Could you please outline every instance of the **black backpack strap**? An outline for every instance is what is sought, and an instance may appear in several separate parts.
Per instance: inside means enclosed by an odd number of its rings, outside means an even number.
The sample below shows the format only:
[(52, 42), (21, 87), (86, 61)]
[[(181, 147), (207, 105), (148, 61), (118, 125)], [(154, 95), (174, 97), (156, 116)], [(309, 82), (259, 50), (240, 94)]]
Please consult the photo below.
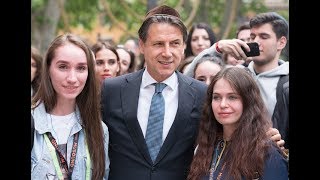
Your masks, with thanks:
[(288, 149), (289, 147), (289, 125), (288, 127), (289, 121), (289, 116), (288, 112), (289, 108), (289, 75), (281, 75), (279, 79), (276, 89), (276, 101), (277, 99), (272, 117), (273, 127), (278, 129), (281, 135), (281, 139), (285, 140), (285, 148)]
[[(278, 125), (279, 115), (280, 114), (275, 114), (280, 112), (276, 112), (276, 110), (279, 106), (280, 107), (284, 106), (284, 103), (286, 103), (282, 98), (282, 96), (284, 92), (284, 84), (289, 81), (289, 75), (281, 75), (279, 79), (276, 88), (276, 100), (275, 109), (273, 113), (272, 118), (273, 126), (278, 129), (279, 129)], [(286, 97), (287, 100), (290, 97)]]
[(34, 140), (34, 133), (35, 129), (34, 124), (34, 119), (32, 115), (31, 116), (31, 149), (32, 151)]
[(278, 101), (281, 97), (283, 92), (283, 87), (284, 83), (288, 82), (289, 80), (289, 75), (284, 75), (280, 76), (276, 89), (276, 95), (277, 103)]

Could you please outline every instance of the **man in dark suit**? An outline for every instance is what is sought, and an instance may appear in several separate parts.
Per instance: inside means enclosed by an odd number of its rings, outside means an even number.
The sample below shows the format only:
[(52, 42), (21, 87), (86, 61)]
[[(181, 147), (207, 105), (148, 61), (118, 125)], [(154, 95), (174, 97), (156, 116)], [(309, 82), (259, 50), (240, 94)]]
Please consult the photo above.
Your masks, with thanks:
[[(141, 53), (144, 54), (146, 68), (137, 72), (105, 80), (103, 84), (102, 91), (103, 120), (107, 125), (109, 129), (110, 137), (109, 155), (110, 159), (110, 172), (109, 179), (113, 180), (117, 179), (122, 180), (126, 179), (181, 180), (186, 179), (194, 151), (200, 116), (206, 94), (207, 86), (203, 83), (180, 73), (176, 70), (183, 57), (187, 35), (187, 30), (180, 18), (179, 13), (175, 10), (167, 6), (159, 6), (149, 12), (139, 30), (139, 45)], [(162, 92), (165, 104), (162, 140), (162, 145), (154, 161), (151, 158), (146, 141), (146, 135), (150, 105), (155, 88), (152, 84), (159, 82), (167, 84)]]

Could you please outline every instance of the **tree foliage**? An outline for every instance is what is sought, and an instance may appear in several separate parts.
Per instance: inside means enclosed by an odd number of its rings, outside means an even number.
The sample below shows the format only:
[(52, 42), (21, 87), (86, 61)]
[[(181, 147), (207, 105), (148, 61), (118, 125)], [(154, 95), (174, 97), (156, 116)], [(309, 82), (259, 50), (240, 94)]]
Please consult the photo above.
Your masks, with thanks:
[[(171, 6), (178, 10), (182, 19), (189, 29), (194, 22), (205, 22), (211, 25), (218, 38), (234, 38), (236, 29), (238, 25), (252, 14), (269, 11), (264, 5), (263, 0), (246, 0), (245, 3), (241, 0), (53, 0), (60, 3), (60, 18), (57, 26), (54, 32), (63, 31), (70, 31), (70, 27), (81, 27), (88, 30), (94, 29), (96, 25), (95, 22), (102, 26), (107, 26), (111, 28), (117, 28), (123, 32), (122, 41), (130, 36), (137, 36), (137, 32), (144, 18), (145, 13), (151, 8), (150, 5), (157, 4), (157, 5), (164, 4)], [(32, 0), (32, 19), (34, 28), (40, 28), (50, 21), (45, 21), (45, 17), (41, 15), (46, 10), (47, 2), (52, 0)], [(289, 18), (288, 11), (284, 10), (278, 12), (286, 18)], [(35, 36), (38, 38), (42, 36)]]
[(71, 24), (61, 24), (64, 22), (60, 20), (58, 29), (59, 28), (66, 28), (63, 26), (73, 26), (75, 27), (80, 25), (87, 29), (91, 30), (93, 28), (91, 24), (95, 19), (99, 13), (98, 2), (97, 0), (66, 0), (64, 10), (66, 13), (68, 17), (66, 17), (70, 20), (69, 23)]

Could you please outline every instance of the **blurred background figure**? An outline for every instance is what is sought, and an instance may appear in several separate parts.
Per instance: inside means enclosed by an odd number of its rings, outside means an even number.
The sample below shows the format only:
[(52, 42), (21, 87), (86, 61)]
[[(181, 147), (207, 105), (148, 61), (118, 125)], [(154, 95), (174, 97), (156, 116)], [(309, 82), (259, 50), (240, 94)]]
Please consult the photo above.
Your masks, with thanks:
[(203, 82), (209, 86), (211, 81), (216, 74), (221, 70), (224, 65), (222, 61), (219, 57), (205, 56), (198, 61), (197, 62), (194, 69), (194, 78), (198, 80)]
[(177, 69), (178, 69), (178, 71), (182, 73), (187, 70), (189, 66), (195, 57), (196, 56), (189, 56), (189, 57), (185, 59), (182, 61), (181, 62)]
[(104, 79), (109, 78), (115, 77), (120, 75), (120, 61), (119, 56), (115, 48), (105, 42), (98, 42), (92, 46), (92, 50), (95, 56), (96, 66), (96, 73), (101, 83), (102, 83)]
[(214, 33), (210, 26), (208, 24), (201, 22), (199, 23), (197, 23), (192, 26), (188, 34), (188, 36), (186, 44), (185, 55), (185, 59), (189, 57), (190, 56), (196, 56), (205, 49), (209, 48), (212, 45), (216, 42), (216, 38)]
[(134, 38), (131, 38), (127, 40), (124, 44), (124, 48), (125, 48), (130, 51), (134, 53), (135, 57), (135, 71), (141, 69), (139, 68), (144, 67), (144, 61), (141, 59), (143, 59), (143, 55), (140, 52), (139, 48), (138, 39)]
[(118, 45), (116, 49), (117, 52), (119, 56), (120, 62), (120, 75), (121, 75), (133, 72), (135, 71), (135, 54), (131, 51), (127, 49), (120, 45)]
[(247, 43), (250, 42), (250, 25), (248, 21), (246, 22), (245, 22), (238, 27), (236, 34), (236, 38), (242, 40)]
[(36, 92), (37, 92), (40, 82), (40, 77), (42, 65), (43, 58), (39, 51), (39, 50), (32, 46), (31, 47), (31, 97), (33, 97), (35, 93)]

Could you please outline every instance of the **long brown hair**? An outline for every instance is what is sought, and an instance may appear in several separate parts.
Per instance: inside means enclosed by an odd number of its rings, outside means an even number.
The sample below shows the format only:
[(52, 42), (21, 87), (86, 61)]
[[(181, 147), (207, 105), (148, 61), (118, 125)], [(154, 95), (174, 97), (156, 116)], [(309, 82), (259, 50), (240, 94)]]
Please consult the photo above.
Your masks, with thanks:
[(238, 128), (234, 132), (229, 143), (228, 147), (225, 152), (225, 161), (228, 167), (225, 173), (232, 177), (234, 179), (241, 179), (242, 175), (246, 179), (253, 179), (256, 175), (256, 171), (261, 175), (263, 172), (263, 168), (266, 155), (271, 143), (269, 138), (266, 133), (267, 131), (272, 125), (271, 121), (268, 117), (267, 111), (262, 98), (261, 99), (260, 91), (255, 81), (248, 72), (241, 68), (235, 67), (231, 67), (229, 68), (225, 68), (218, 72), (211, 82), (208, 88), (206, 103), (203, 112), (203, 116), (200, 122), (200, 128), (196, 143), (198, 147), (191, 165), (191, 169), (187, 179), (197, 180), (209, 173), (210, 163), (212, 158), (214, 147), (217, 144), (218, 140), (222, 138), (223, 129), (222, 125), (218, 122), (213, 114), (212, 107), (212, 98), (213, 88), (219, 79), (223, 79), (229, 82), (231, 86), (242, 98), (243, 108), (243, 112), (239, 120)]
[(104, 146), (104, 135), (101, 120), (100, 101), (100, 97), (98, 94), (99, 90), (99, 86), (96, 79), (95, 70), (95, 65), (94, 58), (89, 46), (78, 37), (75, 35), (69, 34), (65, 34), (57, 37), (52, 41), (48, 49), (43, 63), (42, 70), (41, 79), (39, 89), (32, 100), (33, 109), (42, 102), (45, 107), (47, 112), (51, 112), (57, 103), (57, 95), (52, 85), (49, 73), (49, 69), (52, 61), (55, 56), (56, 49), (60, 47), (70, 43), (75, 45), (80, 48), (85, 52), (87, 61), (88, 71), (88, 77), (85, 86), (80, 94), (76, 98), (76, 103), (80, 111), (82, 121), (82, 125), (84, 129), (85, 133), (86, 140), (91, 157), (91, 161), (93, 168), (92, 179), (96, 180), (102, 180), (105, 172), (105, 158), (106, 156)]

